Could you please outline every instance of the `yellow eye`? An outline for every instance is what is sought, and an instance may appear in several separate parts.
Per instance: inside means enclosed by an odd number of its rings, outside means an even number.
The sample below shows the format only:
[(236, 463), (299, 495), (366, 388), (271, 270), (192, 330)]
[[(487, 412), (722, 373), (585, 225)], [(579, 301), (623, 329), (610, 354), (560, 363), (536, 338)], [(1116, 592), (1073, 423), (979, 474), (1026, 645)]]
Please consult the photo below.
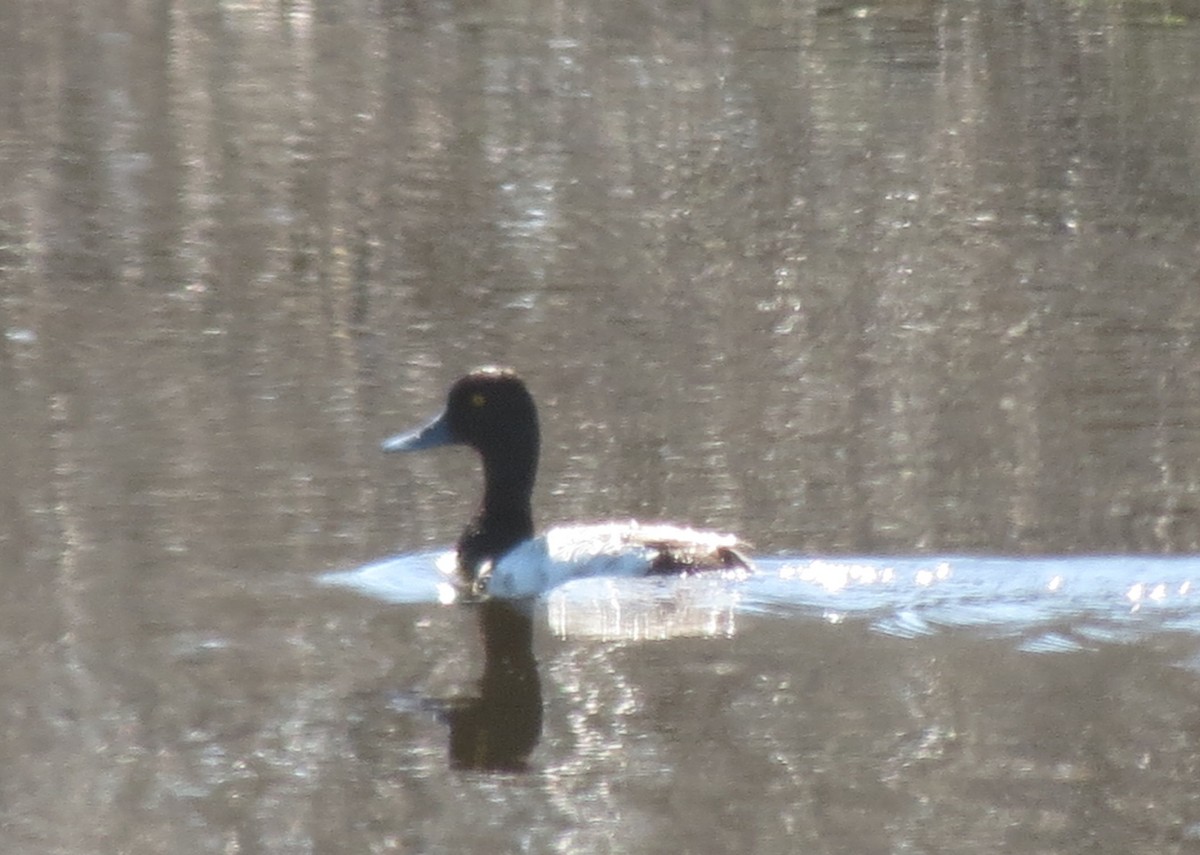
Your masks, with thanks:
[(482, 394), (476, 393), (471, 396), (470, 402), (472, 406), (476, 408), (482, 408), (486, 403), (486, 397)]

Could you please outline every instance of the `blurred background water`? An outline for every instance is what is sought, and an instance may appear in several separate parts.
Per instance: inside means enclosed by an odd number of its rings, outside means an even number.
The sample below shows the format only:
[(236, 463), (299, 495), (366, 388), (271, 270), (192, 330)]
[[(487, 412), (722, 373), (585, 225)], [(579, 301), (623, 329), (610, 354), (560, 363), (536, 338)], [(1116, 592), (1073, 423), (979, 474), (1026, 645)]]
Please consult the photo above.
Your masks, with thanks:
[[(1200, 543), (1200, 11), (1195, 2), (716, 0), (409, 2), (402, 0), (0, 0), (0, 848), (7, 852), (1114, 852), (1200, 852), (1200, 637), (1195, 621)], [(542, 404), (545, 446), (536, 506), (540, 522), (640, 517), (738, 531), (763, 558), (756, 578), (567, 586), (535, 609), (532, 678), (506, 689), (539, 704), (539, 738), (521, 774), (453, 769), (453, 734), (490, 695), (472, 609), (435, 603), (428, 551), (452, 542), (474, 503), (479, 477), (468, 453), (383, 459), (377, 441), (432, 414), (456, 374), (487, 361), (518, 367)], [(415, 588), (345, 592), (316, 582), (400, 552)]]

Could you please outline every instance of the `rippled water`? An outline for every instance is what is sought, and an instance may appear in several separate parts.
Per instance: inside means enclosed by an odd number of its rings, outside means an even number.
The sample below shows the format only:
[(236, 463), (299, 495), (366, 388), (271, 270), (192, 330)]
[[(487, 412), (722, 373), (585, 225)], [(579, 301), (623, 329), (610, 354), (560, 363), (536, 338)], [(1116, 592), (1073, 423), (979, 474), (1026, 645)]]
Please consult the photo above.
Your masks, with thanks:
[[(993, 558), (961, 556), (908, 557), (760, 557), (754, 574), (706, 574), (685, 578), (580, 580), (552, 590), (529, 611), (544, 690), (498, 681), (509, 704), (495, 704), (492, 640), (484, 631), (484, 677), (470, 709), (502, 733), (537, 733), (504, 761), (531, 760), (536, 804), (548, 795), (555, 828), (565, 806), (553, 795), (578, 786), (559, 845), (608, 847), (624, 851), (682, 846), (710, 852), (740, 846), (781, 852), (807, 839), (817, 846), (951, 848), (1014, 846), (1025, 852), (1191, 847), (1199, 834), (1187, 806), (1195, 769), (1194, 712), (1200, 651), (1194, 585), (1200, 564), (1194, 557)], [(468, 613), (477, 606), (432, 605), (446, 591), (446, 552), (407, 554), (324, 576), (320, 581), (417, 614)], [(402, 693), (388, 702), (394, 716), (444, 720), (451, 765), (475, 767), (455, 746), (463, 725), (446, 717), (442, 700)], [(539, 715), (536, 727), (511, 706), (519, 698)], [(533, 824), (530, 838), (548, 846), (547, 825)], [(667, 829), (668, 817), (681, 817), (692, 829)]]
[[(696, 636), (733, 636), (740, 616), (751, 614), (822, 619), (834, 625), (848, 619), (859, 620), (880, 633), (908, 638), (967, 628), (986, 636), (1020, 639), (1020, 649), (1043, 652), (1091, 649), (1102, 643), (1133, 643), (1159, 632), (1198, 633), (1200, 557), (1109, 556), (1018, 558), (958, 556), (924, 556), (917, 558), (828, 556), (757, 558), (754, 573), (711, 573), (677, 579), (592, 578), (568, 583), (545, 594), (551, 630), (559, 636), (633, 640)], [(389, 603), (449, 604), (457, 598), (452, 576), (453, 551), (436, 551), (399, 556), (321, 577), (322, 584), (345, 587)]]
[[(786, 2), (476, 4), (285, 0), (0, 0), (0, 801), (0, 852), (1041, 852), (1184, 853), (1200, 849), (1200, 638), (1193, 615), (1200, 534), (1200, 329), (1196, 10), (1194, 3)], [(545, 440), (535, 507), (540, 523), (638, 518), (734, 531), (756, 547), (760, 569), (750, 577), (571, 583), (524, 610), (439, 601), (437, 548), (456, 539), (479, 488), (470, 454), (383, 458), (378, 441), (433, 414), (454, 376), (484, 361), (517, 366), (539, 401)]]

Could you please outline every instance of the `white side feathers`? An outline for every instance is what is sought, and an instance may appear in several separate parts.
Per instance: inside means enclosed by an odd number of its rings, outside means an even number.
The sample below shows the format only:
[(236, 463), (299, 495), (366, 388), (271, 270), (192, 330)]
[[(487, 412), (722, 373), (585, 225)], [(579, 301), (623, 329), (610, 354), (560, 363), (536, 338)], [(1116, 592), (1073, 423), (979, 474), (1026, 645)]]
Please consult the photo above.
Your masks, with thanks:
[(669, 525), (642, 525), (632, 522), (557, 527), (516, 546), (494, 563), (488, 578), (479, 581), (489, 595), (504, 598), (532, 597), (569, 580), (598, 576), (642, 576), (652, 572), (662, 572), (669, 567), (680, 569), (747, 565), (736, 552), (738, 542), (735, 536)]

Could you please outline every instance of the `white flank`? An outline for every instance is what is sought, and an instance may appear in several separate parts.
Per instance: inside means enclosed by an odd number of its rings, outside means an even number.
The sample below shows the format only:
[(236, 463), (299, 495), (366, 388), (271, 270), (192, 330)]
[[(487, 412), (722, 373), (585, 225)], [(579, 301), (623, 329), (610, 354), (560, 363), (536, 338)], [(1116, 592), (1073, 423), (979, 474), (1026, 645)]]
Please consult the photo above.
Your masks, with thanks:
[(735, 547), (738, 542), (735, 536), (669, 525), (642, 525), (631, 522), (556, 527), (513, 548), (493, 565), (486, 587), (488, 595), (504, 598), (533, 597), (569, 580), (601, 576), (640, 576), (646, 574), (661, 549), (658, 544), (676, 544), (704, 551), (714, 551), (722, 547)]

